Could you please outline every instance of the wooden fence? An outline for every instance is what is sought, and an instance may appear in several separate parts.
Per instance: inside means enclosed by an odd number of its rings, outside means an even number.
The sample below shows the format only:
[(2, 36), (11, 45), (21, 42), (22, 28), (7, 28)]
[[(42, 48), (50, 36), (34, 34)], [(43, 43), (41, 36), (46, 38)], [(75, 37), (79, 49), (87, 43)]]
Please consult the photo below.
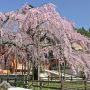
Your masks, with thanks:
[(90, 80), (84, 80), (81, 78), (76, 78), (70, 77), (72, 78), (68, 77), (70, 78), (63, 78), (61, 82), (59, 79), (59, 77), (48, 77), (47, 80), (42, 79), (46, 77), (40, 78), (39, 82), (38, 80), (32, 80), (32, 76), (30, 74), (29, 78), (27, 75), (0, 75), (0, 84), (2, 81), (7, 81), (8, 82), (13, 86), (14, 86), (29, 87), (34, 89), (32, 90), (90, 90)]
[(57, 78), (55, 77), (48, 77), (48, 80), (44, 80), (46, 81), (42, 80), (39, 81), (37, 80), (38, 81), (34, 80), (32, 86), (33, 86), (33, 90), (90, 90), (90, 80), (84, 80), (81, 78), (71, 78), (73, 77), (65, 79), (64, 79), (61, 81), (58, 80), (60, 79), (56, 80), (51, 79), (53, 78)]
[(0, 75), (0, 82), (1, 84), (4, 80), (5, 81), (9, 82), (12, 86), (16, 86), (27, 87), (29, 81), (31, 81), (31, 76), (27, 77), (27, 75)]

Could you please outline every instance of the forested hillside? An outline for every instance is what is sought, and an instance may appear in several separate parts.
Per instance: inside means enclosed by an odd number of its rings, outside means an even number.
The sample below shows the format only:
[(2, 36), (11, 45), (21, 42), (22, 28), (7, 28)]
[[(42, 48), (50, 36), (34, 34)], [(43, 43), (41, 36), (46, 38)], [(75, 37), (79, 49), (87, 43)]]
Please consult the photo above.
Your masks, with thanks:
[(82, 35), (86, 36), (90, 38), (90, 27), (88, 30), (83, 27), (81, 28), (76, 28), (77, 32), (82, 34)]

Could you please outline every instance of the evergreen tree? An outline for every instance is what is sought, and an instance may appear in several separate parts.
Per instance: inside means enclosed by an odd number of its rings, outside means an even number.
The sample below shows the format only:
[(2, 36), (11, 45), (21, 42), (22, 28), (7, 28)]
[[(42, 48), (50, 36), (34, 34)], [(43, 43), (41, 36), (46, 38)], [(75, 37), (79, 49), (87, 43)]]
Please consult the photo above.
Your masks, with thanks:
[(74, 29), (78, 31), (77, 32), (85, 36), (90, 37), (90, 29), (88, 30), (87, 30), (83, 27), (82, 28), (78, 28)]

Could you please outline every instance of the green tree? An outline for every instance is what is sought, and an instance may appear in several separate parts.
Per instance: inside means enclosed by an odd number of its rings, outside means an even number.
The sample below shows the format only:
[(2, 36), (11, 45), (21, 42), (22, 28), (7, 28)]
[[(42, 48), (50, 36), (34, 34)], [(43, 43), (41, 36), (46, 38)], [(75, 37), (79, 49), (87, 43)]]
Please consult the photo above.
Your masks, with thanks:
[(87, 30), (83, 27), (81, 28), (76, 28), (77, 32), (81, 34), (90, 38), (90, 29), (88, 30)]

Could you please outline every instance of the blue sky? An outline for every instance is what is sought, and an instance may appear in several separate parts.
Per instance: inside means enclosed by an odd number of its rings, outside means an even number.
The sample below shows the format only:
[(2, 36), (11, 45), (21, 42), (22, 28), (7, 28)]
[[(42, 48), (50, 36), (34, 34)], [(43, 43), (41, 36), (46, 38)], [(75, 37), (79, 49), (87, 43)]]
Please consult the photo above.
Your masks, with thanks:
[(12, 10), (15, 10), (21, 7), (27, 2), (27, 3), (31, 4), (36, 7), (37, 6), (39, 6), (45, 3), (51, 2), (51, 3), (55, 4), (57, 8), (56, 9), (61, 15), (65, 17), (74, 22), (76, 27), (80, 27), (84, 26), (86, 28), (90, 28), (90, 17), (89, 19), (90, 15), (90, 0), (0, 0), (0, 11), (4, 11), (4, 12)]

